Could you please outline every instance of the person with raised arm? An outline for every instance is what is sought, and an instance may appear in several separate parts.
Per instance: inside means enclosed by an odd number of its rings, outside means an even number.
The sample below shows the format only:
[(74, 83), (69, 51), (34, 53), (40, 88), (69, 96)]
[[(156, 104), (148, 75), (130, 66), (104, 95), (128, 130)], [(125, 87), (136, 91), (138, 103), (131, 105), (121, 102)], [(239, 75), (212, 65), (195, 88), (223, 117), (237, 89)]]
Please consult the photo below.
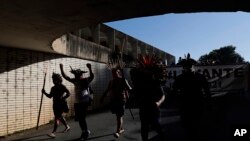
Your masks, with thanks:
[(75, 120), (79, 122), (80, 127), (82, 131), (80, 138), (80, 140), (86, 140), (88, 137), (90, 133), (90, 132), (88, 129), (86, 120), (86, 116), (88, 109), (88, 107), (92, 101), (91, 97), (90, 84), (94, 78), (94, 75), (92, 71), (91, 64), (87, 63), (86, 65), (89, 71), (89, 77), (85, 77), (85, 79), (82, 74), (85, 73), (87, 73), (87, 71), (83, 71), (79, 69), (73, 70), (71, 67), (71, 73), (73, 73), (75, 77), (74, 78), (70, 78), (70, 77), (66, 75), (63, 69), (63, 64), (60, 64), (60, 68), (63, 78), (70, 82), (74, 84), (75, 88), (75, 102), (74, 106), (75, 114)]

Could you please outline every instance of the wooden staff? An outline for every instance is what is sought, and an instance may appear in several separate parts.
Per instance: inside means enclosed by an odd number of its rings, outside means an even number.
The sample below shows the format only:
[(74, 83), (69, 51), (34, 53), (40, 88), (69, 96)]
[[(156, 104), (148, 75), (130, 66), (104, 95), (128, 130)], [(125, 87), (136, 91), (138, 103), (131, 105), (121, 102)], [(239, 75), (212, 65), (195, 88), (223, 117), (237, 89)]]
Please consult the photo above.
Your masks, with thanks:
[(130, 107), (128, 108), (131, 115), (134, 121), (134, 119), (135, 119), (131, 109)]
[[(43, 94), (42, 92), (41, 98), (39, 111), (38, 116), (37, 123), (36, 130), (38, 130), (40, 117), (42, 105), (43, 98)], [(45, 88), (46, 76), (47, 73), (45, 72), (43, 86), (43, 90)]]
[[(131, 115), (134, 121), (134, 119), (135, 119), (131, 108), (129, 104), (128, 107), (128, 108)], [(125, 78), (123, 69), (121, 69), (122, 75), (123, 80), (124, 78), (124, 83), (126, 83), (126, 79)], [(128, 92), (130, 90), (127, 90), (127, 93), (126, 95), (130, 94)], [(118, 61), (119, 63), (119, 60)], [(120, 66), (120, 63), (119, 64)]]

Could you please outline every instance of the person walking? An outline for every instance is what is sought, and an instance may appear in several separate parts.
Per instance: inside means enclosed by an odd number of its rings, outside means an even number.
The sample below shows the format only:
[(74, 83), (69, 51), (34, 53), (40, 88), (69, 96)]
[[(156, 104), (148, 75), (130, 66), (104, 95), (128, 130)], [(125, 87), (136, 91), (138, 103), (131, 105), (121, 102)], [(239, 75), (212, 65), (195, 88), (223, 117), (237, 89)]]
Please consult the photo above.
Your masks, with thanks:
[(102, 103), (105, 97), (108, 96), (110, 97), (110, 108), (112, 113), (116, 115), (116, 120), (117, 126), (116, 131), (114, 134), (114, 135), (117, 139), (124, 131), (123, 124), (123, 116), (124, 114), (126, 101), (127, 101), (129, 97), (128, 92), (129, 91), (132, 89), (127, 80), (123, 77), (122, 70), (119, 68), (113, 68), (112, 71), (112, 75), (113, 79), (109, 81), (109, 83), (107, 88), (101, 98), (100, 102)]
[(207, 79), (203, 75), (192, 70), (192, 66), (193, 66), (195, 62), (191, 59), (189, 54), (188, 53), (188, 57), (180, 62), (180, 66), (181, 64), (183, 68), (183, 72), (181, 75), (177, 76), (173, 84), (173, 92), (174, 96), (179, 94), (180, 102), (180, 112), (181, 122), (186, 134), (190, 141), (191, 140), (199, 140), (198, 136), (198, 132), (199, 126), (203, 113), (204, 107), (206, 101), (210, 106), (211, 96)]
[(51, 89), (50, 93), (49, 94), (44, 90), (46, 89), (42, 89), (42, 93), (46, 95), (49, 98), (53, 98), (53, 110), (55, 118), (54, 119), (54, 127), (52, 133), (48, 134), (48, 136), (55, 138), (56, 136), (55, 134), (57, 130), (60, 121), (65, 127), (65, 130), (62, 132), (67, 132), (70, 130), (70, 126), (67, 123), (62, 114), (64, 113), (62, 112), (68, 112), (68, 109), (66, 100), (70, 95), (69, 91), (62, 83), (62, 79), (60, 75), (60, 74), (53, 73), (52, 78), (54, 85)]
[(94, 78), (94, 75), (92, 71), (91, 64), (87, 63), (86, 65), (89, 70), (89, 77), (85, 77), (85, 79), (82, 74), (87, 72), (79, 69), (75, 70), (73, 70), (72, 68), (71, 73), (73, 73), (75, 77), (74, 78), (70, 78), (70, 77), (66, 75), (63, 69), (63, 64), (60, 64), (60, 68), (63, 78), (70, 82), (74, 84), (75, 88), (75, 102), (74, 106), (75, 114), (75, 120), (80, 122), (79, 123), (80, 127), (82, 131), (80, 138), (80, 140), (86, 140), (88, 137), (90, 133), (90, 130), (88, 130), (87, 122), (86, 121), (86, 117), (88, 109), (88, 105), (89, 107), (91, 103), (92, 102), (90, 88), (89, 89), (90, 84)]
[(165, 95), (161, 85), (165, 83), (165, 81), (162, 81), (165, 79), (164, 72), (164, 67), (158, 63), (158, 59), (154, 56), (139, 56), (138, 62), (139, 62), (137, 66), (136, 67), (131, 69), (130, 73), (132, 82), (134, 87), (133, 88), (133, 93), (139, 106), (139, 112), (141, 124), (141, 133), (142, 141), (148, 141), (148, 135), (150, 127), (151, 126), (158, 134), (159, 140), (164, 141), (164, 135), (162, 127), (160, 123), (160, 107), (162, 103), (163, 103), (165, 99)]

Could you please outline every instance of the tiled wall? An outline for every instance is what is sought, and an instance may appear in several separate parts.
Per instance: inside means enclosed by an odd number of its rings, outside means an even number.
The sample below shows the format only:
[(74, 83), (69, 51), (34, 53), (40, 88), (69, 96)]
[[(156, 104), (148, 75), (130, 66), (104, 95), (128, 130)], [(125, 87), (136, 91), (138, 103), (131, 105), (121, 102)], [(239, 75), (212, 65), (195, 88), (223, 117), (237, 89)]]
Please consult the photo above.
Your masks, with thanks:
[[(5, 48), (1, 47), (0, 50), (0, 108), (1, 106), (0, 115), (0, 136), (4, 136), (19, 131), (36, 127), (41, 98), (41, 91), (43, 84), (45, 71), (47, 73), (45, 89), (48, 93), (53, 85), (51, 77), (53, 72), (60, 73), (59, 64), (63, 62), (65, 73), (71, 77), (74, 77), (70, 72), (70, 66), (73, 68), (79, 68), (84, 70), (88, 70), (86, 67), (86, 63), (91, 63), (95, 77), (91, 85), (95, 93), (95, 97), (92, 108), (93, 109), (100, 107), (99, 102), (100, 95), (101, 95), (107, 86), (108, 82), (111, 77), (110, 71), (106, 69), (106, 64), (90, 61), (58, 55), (27, 50), (22, 50), (11, 48)], [(53, 120), (52, 100), (44, 96), (43, 99), (39, 125), (45, 124)], [(74, 97), (74, 86), (65, 80), (62, 81), (70, 91), (71, 95), (68, 101), (71, 111), (66, 115), (71, 117), (74, 113), (73, 109)], [(84, 76), (88, 76), (87, 72)]]

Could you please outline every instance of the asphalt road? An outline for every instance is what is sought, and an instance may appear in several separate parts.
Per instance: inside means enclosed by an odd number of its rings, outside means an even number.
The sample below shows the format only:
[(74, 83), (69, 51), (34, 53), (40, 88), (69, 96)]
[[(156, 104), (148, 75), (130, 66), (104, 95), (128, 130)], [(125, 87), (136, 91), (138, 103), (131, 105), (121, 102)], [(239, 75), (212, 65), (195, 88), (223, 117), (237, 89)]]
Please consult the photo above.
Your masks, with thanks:
[[(213, 105), (211, 109), (205, 111), (205, 115), (200, 126), (199, 134), (202, 138), (201, 141), (231, 141), (232, 139), (231, 127), (234, 125), (241, 125), (246, 126), (250, 125), (250, 100), (245, 98), (233, 95), (227, 95), (229, 96), (224, 96), (213, 98)], [(138, 113), (138, 109), (132, 109), (135, 119), (131, 117), (129, 110), (125, 110), (124, 122), (124, 126), (125, 132), (118, 138), (113, 137), (116, 127), (116, 123), (115, 116), (108, 111), (101, 111), (89, 114), (87, 118), (88, 125), (91, 133), (88, 139), (90, 141), (141, 141), (140, 132), (140, 122)], [(78, 123), (73, 120), (68, 120), (68, 122), (71, 127), (71, 131), (64, 133), (60, 133), (64, 128), (61, 124), (59, 127), (57, 135), (56, 133), (56, 138), (51, 138), (46, 135), (51, 132), (54, 126), (51, 124), (40, 127), (39, 130), (32, 129), (24, 132), (9, 136), (0, 140), (9, 141), (73, 141), (77, 141), (80, 136), (81, 132)], [(180, 123), (180, 119), (178, 111), (174, 105), (169, 105), (167, 104), (162, 106), (162, 115), (161, 122), (164, 128), (165, 136), (165, 141), (187, 141), (184, 131)], [(159, 141), (156, 132), (151, 131), (149, 137), (150, 141)], [(250, 135), (250, 129), (249, 132)]]

